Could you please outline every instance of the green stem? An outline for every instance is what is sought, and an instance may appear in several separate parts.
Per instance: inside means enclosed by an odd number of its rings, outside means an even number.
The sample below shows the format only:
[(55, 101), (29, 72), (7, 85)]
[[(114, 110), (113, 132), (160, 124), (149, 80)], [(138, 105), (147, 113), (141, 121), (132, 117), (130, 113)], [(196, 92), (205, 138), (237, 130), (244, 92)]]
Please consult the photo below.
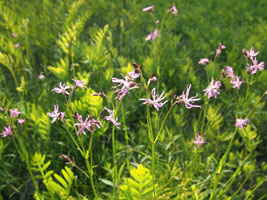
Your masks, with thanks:
[(153, 186), (154, 200), (156, 197), (155, 182), (155, 143), (152, 143), (152, 178)]
[(127, 130), (125, 117), (124, 110), (124, 105), (123, 102), (121, 107), (122, 111), (122, 117), (124, 128), (125, 137), (126, 145), (127, 151), (126, 149), (127, 155), (127, 169), (130, 170), (130, 166), (129, 155), (129, 144), (128, 140), (129, 140), (128, 136), (128, 132)]

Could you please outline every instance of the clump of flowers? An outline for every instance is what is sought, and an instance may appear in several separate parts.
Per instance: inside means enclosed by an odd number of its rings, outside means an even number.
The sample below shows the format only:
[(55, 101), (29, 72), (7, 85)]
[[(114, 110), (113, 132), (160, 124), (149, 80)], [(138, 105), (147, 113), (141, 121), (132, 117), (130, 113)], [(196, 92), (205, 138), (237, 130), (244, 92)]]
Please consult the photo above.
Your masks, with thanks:
[(148, 36), (147, 34), (146, 41), (152, 40), (155, 40), (158, 36), (158, 31), (156, 28), (153, 33), (152, 31)]
[(221, 43), (220, 42), (218, 49), (216, 51), (216, 56), (219, 56), (220, 55), (222, 50), (227, 48), (226, 47), (226, 46)]
[(152, 101), (151, 99), (146, 99), (144, 98), (138, 99), (144, 101), (143, 105), (144, 104), (146, 104), (153, 105), (156, 110), (159, 111), (159, 108), (163, 106), (164, 104), (168, 102), (168, 100), (164, 101), (166, 102), (160, 102), (165, 98), (166, 98), (167, 95), (166, 94), (163, 98), (163, 96), (165, 92), (164, 90), (160, 96), (158, 95), (156, 95), (156, 88), (155, 88), (154, 89), (153, 88), (151, 93), (152, 97)]
[(3, 136), (1, 137), (7, 137), (8, 135), (12, 135), (13, 133), (12, 129), (13, 127), (9, 125), (8, 127), (4, 127), (5, 130), (3, 131), (1, 135)]
[(211, 61), (207, 58), (203, 58), (199, 60), (201, 61), (198, 62), (198, 64), (206, 66), (204, 65), (206, 65)]
[(255, 74), (258, 70), (261, 71), (264, 69), (264, 62), (262, 62), (258, 63), (258, 61), (256, 57), (259, 53), (260, 52), (255, 52), (254, 46), (253, 48), (252, 46), (249, 52), (247, 49), (243, 49), (243, 53), (247, 61), (247, 67), (246, 69), (247, 73)]
[(242, 129), (245, 125), (247, 125), (249, 121), (247, 117), (247, 119), (243, 119), (240, 118), (236, 119), (235, 127), (237, 128), (238, 127)]
[(205, 96), (208, 95), (208, 98), (215, 97), (213, 98), (217, 98), (217, 94), (220, 94), (220, 92), (218, 91), (221, 86), (221, 82), (219, 81), (218, 81), (214, 83), (214, 79), (213, 77), (208, 87), (204, 90), (203, 91), (205, 92)]
[(54, 111), (52, 113), (48, 113), (48, 116), (52, 118), (51, 124), (52, 122), (52, 124), (58, 119), (63, 120), (65, 115), (65, 112), (59, 112), (59, 107), (58, 105), (54, 105)]
[(198, 101), (201, 99), (199, 98), (195, 98), (199, 95), (194, 96), (196, 97), (190, 97), (189, 99), (189, 94), (191, 86), (191, 83), (188, 87), (187, 85), (187, 90), (185, 94), (184, 90), (181, 96), (180, 94), (180, 96), (176, 98), (176, 103), (184, 103), (186, 108), (189, 109), (194, 108), (192, 107), (202, 108), (202, 106), (200, 105), (194, 105), (192, 104), (196, 101)]
[(17, 108), (13, 109), (9, 109), (10, 112), (10, 116), (11, 118), (19, 116), (21, 113), (22, 112), (19, 112)]

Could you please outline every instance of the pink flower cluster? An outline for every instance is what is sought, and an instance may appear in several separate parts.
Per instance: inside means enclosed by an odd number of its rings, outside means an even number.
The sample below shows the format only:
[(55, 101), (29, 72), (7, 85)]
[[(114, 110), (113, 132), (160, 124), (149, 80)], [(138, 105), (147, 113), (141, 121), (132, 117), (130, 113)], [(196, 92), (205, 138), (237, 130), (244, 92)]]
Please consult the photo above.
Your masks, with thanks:
[(216, 51), (216, 56), (219, 56), (220, 55), (222, 50), (227, 48), (226, 47), (226, 46), (221, 43), (220, 42), (218, 49)]
[(84, 129), (86, 129), (90, 132), (95, 132), (96, 128), (97, 126), (97, 128), (101, 128), (102, 127), (102, 123), (98, 120), (96, 120), (91, 117), (87, 116), (85, 120), (83, 122), (82, 116), (80, 115), (78, 115), (78, 119), (79, 123), (77, 123), (73, 126), (78, 126), (79, 128), (78, 132), (77, 133), (78, 136), (81, 132), (85, 135), (86, 134)]
[(158, 31), (156, 28), (153, 33), (152, 31), (148, 36), (147, 34), (146, 41), (147, 41), (156, 39), (158, 36)]
[(61, 119), (59, 120), (63, 120), (65, 115), (65, 112), (59, 112), (59, 107), (58, 105), (54, 105), (54, 111), (52, 113), (48, 113), (48, 116), (52, 118), (52, 119), (51, 123), (53, 124), (56, 120)]
[(221, 82), (219, 81), (218, 81), (214, 83), (214, 79), (213, 77), (208, 87), (204, 90), (203, 91), (205, 92), (205, 96), (208, 95), (208, 98), (215, 97), (213, 98), (217, 98), (217, 94), (220, 94), (220, 92), (218, 91), (221, 86)]
[(235, 76), (234, 73), (233, 68), (230, 66), (226, 66), (224, 71), (224, 75), (225, 73), (226, 77), (231, 78), (230, 82), (233, 86), (233, 88), (235, 88), (240, 89), (241, 85), (242, 84), (246, 81), (241, 80), (241, 77), (239, 76)]
[(252, 46), (249, 52), (247, 49), (243, 49), (243, 53), (247, 61), (247, 67), (246, 69), (247, 73), (255, 74), (258, 70), (261, 71), (264, 69), (264, 62), (262, 62), (258, 63), (258, 61), (256, 57), (259, 53), (260, 52), (255, 52), (254, 46), (253, 48)]

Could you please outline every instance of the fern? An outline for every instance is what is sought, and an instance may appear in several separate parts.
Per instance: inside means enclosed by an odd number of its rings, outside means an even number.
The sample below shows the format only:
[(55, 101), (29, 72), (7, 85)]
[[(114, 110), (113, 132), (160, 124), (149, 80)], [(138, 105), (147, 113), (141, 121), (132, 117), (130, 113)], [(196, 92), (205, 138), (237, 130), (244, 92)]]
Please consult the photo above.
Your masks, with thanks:
[(69, 70), (69, 64), (68, 59), (66, 56), (64, 59), (60, 59), (60, 60), (61, 61), (56, 63), (56, 67), (50, 66), (48, 66), (48, 70), (54, 74), (59, 80), (63, 80), (67, 79)]
[(219, 111), (220, 110), (220, 106), (216, 107), (210, 106), (208, 109), (206, 117), (208, 122), (208, 125), (211, 130), (211, 131), (216, 132), (218, 132), (220, 129), (222, 125), (223, 120), (223, 116), (222, 115)]
[[(125, 184), (120, 187), (122, 191), (120, 198), (121, 199), (131, 199), (136, 200), (149, 199), (153, 199), (153, 190), (152, 179), (152, 175), (150, 175), (150, 171), (141, 164), (135, 169), (130, 170), (130, 173), (132, 178), (126, 178), (125, 180)], [(157, 186), (158, 185), (154, 186), (157, 187)]]

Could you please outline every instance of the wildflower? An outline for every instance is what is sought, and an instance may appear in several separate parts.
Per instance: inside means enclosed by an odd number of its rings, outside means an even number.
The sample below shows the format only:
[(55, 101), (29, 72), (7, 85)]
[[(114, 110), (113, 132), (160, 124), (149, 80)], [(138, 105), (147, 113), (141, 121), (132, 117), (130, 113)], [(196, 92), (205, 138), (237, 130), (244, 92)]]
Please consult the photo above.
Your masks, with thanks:
[(46, 79), (44, 78), (46, 77), (42, 74), (40, 74), (38, 78), (40, 80)]
[(81, 123), (77, 123), (73, 126), (78, 126), (79, 128), (78, 132), (77, 133), (78, 136), (81, 132), (85, 135), (86, 134), (84, 128), (85, 130), (85, 128), (89, 130), (88, 127), (88, 122), (89, 116), (87, 116), (84, 122), (81, 115), (78, 116), (78, 121)]
[(110, 121), (118, 128), (120, 127), (117, 127), (121, 125), (121, 123), (118, 123), (116, 119), (114, 117), (114, 110), (111, 110), (105, 107), (104, 108), (109, 114), (109, 116), (105, 116), (104, 119), (108, 121)]
[(164, 95), (164, 90), (160, 96), (156, 95), (156, 88), (154, 88), (151, 93), (152, 97), (153, 100), (149, 99), (142, 98), (138, 100), (141, 100), (145, 102), (142, 104), (146, 104), (153, 105), (156, 110), (159, 111), (159, 107), (161, 107), (166, 103), (169, 101), (167, 100), (163, 103), (159, 101), (161, 101), (167, 96), (166, 94), (163, 98), (162, 96)]
[(204, 58), (200, 59), (200, 61), (198, 63), (198, 64), (203, 65), (205, 65), (210, 62), (209, 59), (205, 58)]
[(147, 85), (148, 83), (148, 86), (152, 83), (157, 81), (157, 79), (155, 75), (153, 74), (155, 73), (152, 73), (150, 79), (149, 78)]
[(86, 88), (85, 84), (86, 86), (86, 81), (84, 80), (77, 80), (71, 79), (76, 83), (74, 84), (75, 88), (81, 87), (83, 90), (85, 86)]
[(53, 118), (51, 122), (52, 124), (58, 119), (64, 120), (63, 119), (65, 115), (65, 112), (59, 112), (59, 106), (58, 105), (54, 105), (54, 111), (52, 113), (48, 113), (48, 116), (52, 118)]
[(13, 45), (16, 49), (17, 48), (21, 45), (18, 43), (17, 43)]
[(154, 10), (154, 5), (148, 7), (146, 7), (142, 9), (144, 11), (142, 12), (147, 12), (148, 11), (153, 12)]
[(237, 128), (238, 127), (242, 129), (245, 125), (247, 125), (249, 121), (248, 122), (248, 118), (246, 119), (242, 119), (238, 118), (240, 119), (236, 119), (235, 127)]
[(5, 129), (2, 133), (2, 137), (7, 137), (8, 135), (12, 135), (13, 133), (12, 128), (13, 127), (9, 125), (6, 129), (6, 127), (3, 128)]
[(233, 68), (230, 66), (226, 66), (224, 72), (225, 75), (226, 73), (226, 77), (231, 78), (235, 77), (234, 76)]
[(206, 142), (203, 137), (199, 136), (201, 135), (199, 133), (196, 137), (195, 141), (192, 142), (197, 145), (197, 147), (198, 149), (200, 144), (204, 144)]
[(116, 98), (119, 100), (120, 100), (128, 93), (130, 89), (138, 88), (138, 87), (134, 81), (133, 80), (133, 79), (127, 76), (121, 75), (124, 77), (124, 81), (123, 79), (114, 78), (113, 77), (111, 82), (119, 84), (116, 86), (121, 86), (122, 84), (122, 88), (116, 90), (115, 93), (119, 93), (118, 94)]
[(178, 12), (178, 11), (175, 5), (173, 4), (174, 5), (170, 8), (169, 9), (170, 12), (172, 12), (172, 14), (177, 16)]
[(92, 120), (91, 118), (88, 124), (87, 129), (91, 132), (95, 132), (96, 128), (97, 126), (97, 128), (101, 128), (103, 126), (101, 122), (101, 121), (96, 120), (92, 118)]
[(19, 112), (17, 108), (13, 109), (9, 109), (11, 117), (11, 118), (19, 116), (21, 113), (22, 112)]
[(15, 33), (12, 33), (11, 36), (13, 37), (17, 37), (19, 35)]
[(158, 36), (158, 32), (156, 28), (155, 31), (150, 33), (151, 34), (147, 35), (146, 40), (147, 41), (156, 39)]
[(230, 82), (232, 85), (233, 83), (233, 88), (241, 89), (240, 88), (241, 84), (245, 82), (246, 81), (242, 81), (240, 76), (233, 76), (231, 81)]
[(128, 72), (129, 75), (132, 80), (133, 80), (140, 77), (141, 74), (140, 74), (138, 70), (133, 70), (132, 72)]
[(199, 95), (194, 96), (196, 97), (190, 97), (189, 99), (189, 94), (191, 86), (192, 85), (187, 86), (187, 88), (186, 95), (184, 91), (183, 91), (182, 95), (181, 95), (178, 97), (177, 98), (176, 103), (184, 103), (186, 108), (189, 109), (193, 108), (194, 107), (202, 108), (202, 106), (200, 105), (193, 105), (194, 102), (200, 100), (200, 98), (195, 98)]
[(55, 88), (51, 90), (54, 91), (57, 93), (62, 93), (63, 95), (67, 95), (65, 94), (69, 95), (69, 92), (66, 90), (70, 88), (70, 86), (65, 86), (65, 83), (61, 84), (61, 83), (60, 81), (59, 88)]
[(21, 125), (23, 125), (25, 121), (25, 119), (18, 119), (18, 123)]
[(204, 90), (203, 91), (205, 92), (205, 96), (208, 95), (208, 98), (212, 97), (217, 98), (217, 94), (219, 94), (221, 93), (217, 90), (221, 87), (221, 83), (222, 82), (218, 81), (214, 83), (214, 79), (213, 77), (208, 87)]
[(254, 47), (251, 47), (250, 51), (249, 51), (246, 49), (244, 49), (242, 50), (244, 55), (247, 60), (249, 59), (253, 59), (253, 57), (255, 57), (260, 53), (258, 52), (255, 53), (255, 51)]
[(258, 64), (258, 62), (256, 58), (252, 59), (252, 61), (253, 65), (251, 66), (249, 66), (249, 70), (251, 71), (251, 74), (254, 74), (258, 71), (256, 70), (262, 71), (264, 68), (264, 62), (262, 62)]
[(221, 50), (225, 49), (226, 47), (226, 46), (220, 43), (219, 46), (219, 47), (216, 51), (216, 56), (219, 56), (221, 54)]
[(156, 19), (155, 24), (159, 24), (160, 22), (161, 21), (157, 20)]
[(75, 160), (73, 156), (71, 160), (67, 155), (63, 154), (59, 157), (61, 157), (68, 161), (69, 162), (64, 163), (67, 165), (75, 165)]

